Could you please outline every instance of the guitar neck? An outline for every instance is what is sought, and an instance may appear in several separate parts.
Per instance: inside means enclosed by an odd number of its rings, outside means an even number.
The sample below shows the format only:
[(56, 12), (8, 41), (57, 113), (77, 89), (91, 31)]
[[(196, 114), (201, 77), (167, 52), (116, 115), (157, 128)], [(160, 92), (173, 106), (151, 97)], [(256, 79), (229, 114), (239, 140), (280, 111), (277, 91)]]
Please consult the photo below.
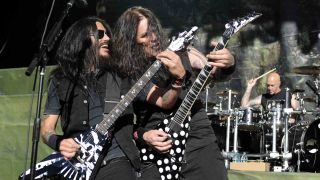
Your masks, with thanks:
[(114, 124), (117, 119), (125, 110), (130, 104), (133, 100), (146, 85), (149, 81), (160, 68), (161, 66), (161, 62), (157, 59), (151, 66), (142, 76), (128, 92), (121, 100), (112, 110), (109, 114), (105, 115), (104, 116), (103, 120), (97, 125), (96, 130), (100, 132), (101, 134), (105, 135), (108, 131), (110, 127)]
[[(186, 118), (193, 105), (202, 89), (204, 85), (208, 79), (210, 74), (210, 72), (213, 68), (213, 66), (208, 63), (202, 68), (202, 69), (188, 92), (177, 111), (173, 119), (170, 123), (176, 124), (182, 124), (183, 122)], [(213, 51), (221, 50), (222, 49), (226, 46), (227, 42), (228, 41), (222, 41), (217, 44)], [(171, 126), (174, 127), (174, 125)]]
[(219, 42), (214, 49), (214, 51), (220, 50), (224, 48), (225, 46), (226, 43), (227, 45), (227, 41), (225, 42)]
[[(181, 104), (173, 118), (174, 119), (170, 122), (168, 126), (171, 127), (176, 127), (176, 125), (181, 125), (186, 118), (193, 105), (197, 98), (200, 92), (208, 78), (213, 67), (208, 63), (207, 63), (201, 71)], [(261, 16), (262, 15), (258, 13), (254, 13), (249, 15), (244, 18), (238, 19), (226, 24), (226, 29), (223, 34), (222, 37), (222, 41), (217, 44), (213, 51), (215, 51), (223, 49), (227, 44), (231, 36), (238, 31), (247, 24), (257, 18)], [(174, 130), (173, 128), (170, 129)]]
[(186, 96), (174, 116), (173, 121), (175, 121), (175, 123), (182, 124), (186, 117), (188, 113), (191, 109), (199, 94), (204, 85), (208, 78), (213, 67), (209, 64), (206, 64), (202, 70), (200, 72), (197, 78), (188, 92)]

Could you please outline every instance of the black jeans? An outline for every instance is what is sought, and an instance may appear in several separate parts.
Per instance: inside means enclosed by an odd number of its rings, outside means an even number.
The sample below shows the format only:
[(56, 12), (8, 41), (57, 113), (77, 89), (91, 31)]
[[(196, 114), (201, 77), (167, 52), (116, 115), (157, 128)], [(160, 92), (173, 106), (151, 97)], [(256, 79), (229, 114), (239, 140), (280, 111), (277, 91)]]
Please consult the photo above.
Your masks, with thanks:
[(96, 176), (95, 180), (137, 180), (139, 176), (139, 174), (135, 171), (130, 162), (126, 157), (119, 157), (121, 158), (116, 158), (112, 159), (109, 161), (107, 161), (106, 165), (102, 166), (101, 167), (98, 172)]
[[(227, 175), (227, 171), (224, 165), (224, 160), (218, 147), (216, 143), (211, 143), (204, 147), (186, 153), (186, 163), (183, 163), (181, 171), (179, 175), (179, 180), (200, 180), (198, 179), (205, 180), (226, 180), (228, 179)], [(160, 180), (161, 178), (157, 166), (151, 163), (149, 164), (144, 164), (142, 167), (141, 176), (141, 180)]]
[(211, 143), (204, 147), (199, 149), (189, 152), (186, 153), (186, 157), (187, 163), (182, 166), (182, 171), (181, 169), (179, 180), (200, 180), (198, 179), (205, 180), (226, 180), (228, 179), (227, 175), (227, 171), (224, 164), (224, 160), (221, 154), (220, 150), (217, 145), (217, 143)]
[(142, 163), (141, 174), (141, 178), (138, 180), (161, 180), (160, 174), (158, 169), (156, 165), (157, 164), (151, 163), (144, 163), (143, 165)]

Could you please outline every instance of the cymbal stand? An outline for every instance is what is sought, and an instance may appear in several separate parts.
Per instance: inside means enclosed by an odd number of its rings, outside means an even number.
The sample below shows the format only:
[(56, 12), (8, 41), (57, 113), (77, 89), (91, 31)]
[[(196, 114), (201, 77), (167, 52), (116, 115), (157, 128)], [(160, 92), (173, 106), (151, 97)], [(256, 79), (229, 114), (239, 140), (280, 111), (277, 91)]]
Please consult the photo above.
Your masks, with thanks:
[(298, 157), (297, 158), (297, 172), (300, 172), (301, 160), (301, 153), (305, 153), (302, 147), (304, 142), (301, 142), (296, 144), (298, 148), (296, 149), (295, 149), (294, 153), (296, 153)]
[(238, 135), (238, 124), (239, 116), (236, 112), (235, 116), (234, 131), (234, 136), (233, 147), (233, 151), (234, 153), (238, 153), (238, 137), (237, 139)]
[(320, 73), (319, 76), (317, 78), (316, 77), (314, 81), (316, 88), (317, 92), (316, 90), (317, 99), (316, 97), (316, 103), (319, 108), (320, 106), (320, 86), (319, 88), (320, 84), (320, 79), (319, 81), (320, 77)]
[(305, 94), (301, 92), (297, 92), (299, 93), (296, 93), (296, 99), (299, 103), (299, 110), (303, 110), (305, 106), (303, 105), (305, 104), (304, 101)]
[[(231, 116), (229, 115), (227, 119), (227, 123), (226, 136), (226, 142), (225, 157), (226, 157), (225, 160), (225, 166), (228, 170), (230, 167), (229, 168), (230, 161), (230, 157), (231, 159), (229, 151), (230, 149), (230, 122)], [(232, 90), (229, 90), (228, 93), (228, 111), (231, 112), (231, 100)]]
[(232, 160), (235, 162), (243, 162), (248, 157), (245, 154), (245, 153), (241, 155), (242, 154), (238, 152), (238, 127), (239, 117), (243, 117), (243, 111), (241, 111), (237, 109), (236, 109), (231, 113), (230, 114), (235, 117), (234, 124), (234, 133), (233, 146), (233, 150), (230, 156), (232, 156)]
[(272, 110), (272, 118), (273, 122), (272, 127), (272, 151), (270, 153), (270, 158), (273, 159), (278, 159), (279, 157), (279, 153), (276, 148), (277, 148), (276, 144), (277, 140), (277, 122), (280, 122), (281, 112), (281, 108), (279, 104), (277, 104), (276, 107), (272, 107), (271, 112)]
[(289, 106), (290, 100), (289, 96), (290, 92), (289, 88), (286, 88), (286, 98), (285, 107), (283, 111), (284, 115), (285, 126), (284, 143), (284, 149), (282, 153), (283, 165), (282, 170), (284, 171), (288, 171), (289, 169), (289, 161), (292, 157), (292, 153), (289, 152), (288, 141), (289, 143), (288, 134), (288, 121), (292, 111), (294, 110), (292, 108), (288, 108), (291, 106)]
[(204, 88), (206, 88), (205, 95), (205, 111), (208, 112), (208, 101), (209, 89), (209, 85), (208, 85)]

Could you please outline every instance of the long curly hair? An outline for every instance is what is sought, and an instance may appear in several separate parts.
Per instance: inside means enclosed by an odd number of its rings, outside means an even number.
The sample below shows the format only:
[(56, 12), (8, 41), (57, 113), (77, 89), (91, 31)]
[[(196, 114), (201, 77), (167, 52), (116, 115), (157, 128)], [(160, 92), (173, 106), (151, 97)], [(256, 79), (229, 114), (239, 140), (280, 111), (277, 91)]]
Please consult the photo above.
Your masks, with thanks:
[(152, 61), (147, 56), (142, 45), (137, 44), (136, 39), (138, 26), (142, 15), (148, 20), (148, 36), (152, 36), (153, 32), (159, 42), (161, 50), (164, 50), (168, 44), (168, 40), (157, 17), (149, 10), (145, 8), (139, 6), (135, 6), (126, 10), (118, 19), (113, 30), (114, 34), (114, 38), (112, 40), (112, 52), (114, 60), (117, 62), (117, 66), (120, 73), (124, 76), (129, 76), (136, 79), (142, 75), (146, 70), (150, 66), (148, 66)]
[[(69, 79), (75, 83), (88, 83), (89, 79), (87, 78), (93, 76), (89, 74), (94, 74), (98, 69), (102, 68), (102, 63), (108, 66), (112, 66), (113, 62), (109, 59), (102, 59), (99, 55), (99, 40), (97, 31), (96, 22), (100, 22), (107, 30), (108, 36), (111, 38), (112, 35), (109, 27), (102, 19), (95, 17), (91, 16), (91, 17), (82, 18), (70, 26), (61, 41), (56, 53), (55, 57), (58, 64), (58, 70), (62, 71), (64, 77)], [(92, 36), (94, 36), (96, 44), (92, 42)]]

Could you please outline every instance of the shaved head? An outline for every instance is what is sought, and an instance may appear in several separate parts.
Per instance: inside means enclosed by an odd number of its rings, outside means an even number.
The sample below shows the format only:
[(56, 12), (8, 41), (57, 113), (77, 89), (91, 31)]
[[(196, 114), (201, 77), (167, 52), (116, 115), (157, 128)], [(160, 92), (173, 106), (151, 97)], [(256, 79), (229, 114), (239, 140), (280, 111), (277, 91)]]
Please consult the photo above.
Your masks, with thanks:
[(278, 73), (274, 72), (273, 72), (269, 74), (267, 80), (267, 87), (268, 93), (272, 95), (277, 93), (281, 91), (280, 87), (281, 83), (280, 76)]

